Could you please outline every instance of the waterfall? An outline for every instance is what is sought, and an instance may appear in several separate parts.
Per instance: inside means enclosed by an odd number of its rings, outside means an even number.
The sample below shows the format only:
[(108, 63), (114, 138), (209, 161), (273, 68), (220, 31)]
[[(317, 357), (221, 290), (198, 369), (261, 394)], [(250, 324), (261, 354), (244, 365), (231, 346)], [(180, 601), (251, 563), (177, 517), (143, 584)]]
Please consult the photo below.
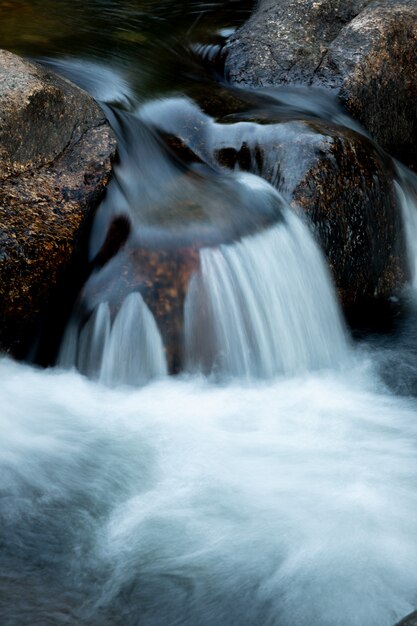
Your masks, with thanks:
[(395, 183), (395, 188), (397, 196), (402, 213), (405, 231), (409, 264), (411, 277), (411, 284), (414, 289), (417, 288), (417, 176), (399, 163), (397, 163), (397, 175), (398, 179)]
[(59, 362), (62, 367), (76, 366), (81, 372), (110, 386), (120, 384), (141, 385), (153, 378), (167, 375), (167, 366), (161, 337), (154, 318), (139, 293), (133, 292), (126, 297), (112, 324), (109, 305), (103, 302), (98, 305), (80, 331), (77, 330), (77, 320), (72, 321), (63, 342)]
[(288, 210), (283, 222), (259, 234), (245, 238), (234, 244), (202, 249), (200, 253), (201, 271), (192, 277), (185, 305), (185, 356), (187, 370), (242, 377), (270, 377), (278, 373), (291, 374), (306, 370), (337, 365), (347, 354), (347, 340), (341, 316), (327, 268), (320, 251), (308, 229), (296, 215)]

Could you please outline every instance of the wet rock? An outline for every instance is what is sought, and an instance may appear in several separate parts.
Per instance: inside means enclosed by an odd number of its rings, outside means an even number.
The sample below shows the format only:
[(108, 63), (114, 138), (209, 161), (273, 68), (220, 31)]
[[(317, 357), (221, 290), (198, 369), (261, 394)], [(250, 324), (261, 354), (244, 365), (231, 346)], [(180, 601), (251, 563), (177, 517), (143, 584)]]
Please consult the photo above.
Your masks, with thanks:
[(199, 271), (199, 246), (173, 246), (154, 248), (136, 245), (131, 241), (98, 272), (93, 274), (85, 286), (80, 298), (81, 304), (79, 312), (79, 326), (81, 330), (101, 301), (108, 302), (113, 321), (129, 293), (138, 292), (154, 316), (163, 341), (164, 349), (169, 371), (176, 374), (181, 368), (182, 356), (184, 315), (184, 303), (190, 279), (193, 273)]
[(227, 56), (225, 67), (230, 81), (241, 86), (259, 87), (288, 84), (301, 84), (322, 87), (337, 94), (349, 112), (366, 127), (372, 136), (385, 150), (409, 164), (417, 164), (417, 113), (413, 104), (417, 96), (417, 5), (413, 0), (293, 0), (264, 0), (246, 24), (230, 38), (226, 48)]
[(417, 612), (413, 612), (415, 613), (411, 614), (396, 624), (396, 626), (417, 626)]
[(115, 149), (115, 138), (98, 106), (87, 94), (67, 81), (8, 52), (0, 51), (0, 296), (0, 349), (19, 357), (25, 354), (37, 328), (42, 314), (50, 302), (63, 275), (69, 280), (88, 220), (101, 197), (111, 172), (111, 162)]

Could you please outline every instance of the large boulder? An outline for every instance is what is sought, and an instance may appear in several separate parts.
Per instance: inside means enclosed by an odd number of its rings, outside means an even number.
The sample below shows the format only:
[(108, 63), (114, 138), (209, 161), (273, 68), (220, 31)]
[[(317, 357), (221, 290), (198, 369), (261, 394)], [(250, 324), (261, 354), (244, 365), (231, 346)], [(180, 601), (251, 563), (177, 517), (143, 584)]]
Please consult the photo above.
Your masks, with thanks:
[(69, 280), (88, 220), (99, 201), (111, 174), (111, 164), (116, 145), (115, 138), (100, 108), (86, 93), (66, 80), (55, 75), (6, 51), (0, 51), (0, 344), (0, 349), (19, 357), (25, 354), (36, 332), (42, 315), (55, 295), (59, 282), (64, 276)]
[(387, 151), (410, 165), (417, 165), (417, 112), (414, 105), (417, 95), (417, 2), (411, 0), (261, 0), (252, 16), (244, 26), (233, 35), (227, 43), (225, 68), (230, 81), (241, 86), (259, 87), (288, 84), (301, 84), (324, 88), (338, 95), (352, 116), (361, 122), (379, 144)]

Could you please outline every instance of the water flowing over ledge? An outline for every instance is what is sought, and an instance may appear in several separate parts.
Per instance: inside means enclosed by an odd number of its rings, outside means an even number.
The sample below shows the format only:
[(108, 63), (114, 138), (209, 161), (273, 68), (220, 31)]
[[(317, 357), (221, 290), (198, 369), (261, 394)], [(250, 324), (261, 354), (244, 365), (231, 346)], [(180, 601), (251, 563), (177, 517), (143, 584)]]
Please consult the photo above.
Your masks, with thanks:
[[(279, 223), (251, 236), (247, 235), (237, 242), (202, 248), (198, 252), (199, 260), (185, 287), (185, 298), (180, 316), (183, 321), (182, 370), (212, 374), (221, 380), (232, 377), (255, 378), (270, 378), (278, 374), (290, 375), (319, 368), (338, 367), (347, 359), (349, 350), (346, 333), (330, 276), (322, 255), (308, 228), (297, 215), (288, 208), (283, 208)], [(108, 384), (141, 384), (167, 373), (167, 361), (164, 354), (164, 343), (153, 315), (138, 291), (133, 291), (125, 298), (118, 311), (105, 300), (97, 303), (87, 320), (82, 321), (83, 300), (75, 312), (63, 342), (59, 363), (63, 367), (77, 367), (81, 372)], [(266, 202), (259, 210), (266, 214), (272, 197), (278, 206), (285, 207), (285, 202), (269, 184), (250, 174), (237, 174), (236, 178), (243, 194), (247, 184), (247, 206), (255, 190), (260, 193), (258, 203)]]
[(405, 228), (407, 248), (410, 268), (410, 282), (415, 291), (417, 288), (417, 176), (399, 163), (397, 163), (397, 172), (396, 191), (401, 209)]
[(277, 374), (290, 375), (323, 367), (338, 366), (346, 357), (348, 349), (344, 327), (329, 274), (321, 254), (308, 229), (295, 214), (287, 211), (283, 222), (264, 233), (245, 238), (239, 243), (218, 248), (201, 250), (201, 271), (192, 278), (185, 305), (185, 349), (186, 369), (193, 371), (201, 369), (205, 374), (214, 371), (220, 377), (234, 376), (246, 378), (269, 378)]

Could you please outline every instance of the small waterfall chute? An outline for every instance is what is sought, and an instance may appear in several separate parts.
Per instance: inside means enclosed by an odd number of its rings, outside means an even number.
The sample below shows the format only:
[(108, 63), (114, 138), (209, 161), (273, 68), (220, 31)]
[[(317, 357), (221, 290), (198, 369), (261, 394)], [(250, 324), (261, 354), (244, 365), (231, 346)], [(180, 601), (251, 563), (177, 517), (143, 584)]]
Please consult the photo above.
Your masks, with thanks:
[(395, 182), (395, 188), (399, 204), (401, 208), (403, 218), (407, 247), (408, 260), (410, 272), (410, 281), (413, 288), (417, 288), (417, 176), (399, 163), (397, 163), (397, 179)]
[(107, 302), (100, 302), (93, 312), (93, 313), (81, 330), (79, 339), (77, 365), (79, 370), (85, 373), (92, 378), (100, 378), (101, 369), (102, 369), (104, 353), (110, 339), (111, 333), (111, 316), (109, 306)]
[(138, 292), (132, 292), (125, 299), (112, 324), (109, 305), (104, 302), (97, 305), (89, 319), (78, 332), (76, 322), (71, 323), (63, 342), (59, 363), (64, 367), (74, 366), (88, 376), (110, 386), (119, 384), (142, 385), (150, 380), (167, 375), (167, 365), (161, 336), (153, 315)]
[(114, 321), (110, 336), (104, 348), (100, 380), (107, 384), (125, 383), (130, 384), (142, 384), (153, 378), (168, 374), (161, 337), (154, 318), (139, 293), (133, 292), (126, 298)]
[(338, 365), (347, 355), (347, 339), (341, 315), (329, 274), (321, 253), (308, 229), (296, 215), (288, 210), (284, 221), (261, 233), (245, 238), (234, 244), (202, 249), (200, 253), (201, 270), (192, 277), (185, 305), (185, 357), (187, 370), (230, 376), (267, 378), (277, 374), (292, 374), (312, 369)]

